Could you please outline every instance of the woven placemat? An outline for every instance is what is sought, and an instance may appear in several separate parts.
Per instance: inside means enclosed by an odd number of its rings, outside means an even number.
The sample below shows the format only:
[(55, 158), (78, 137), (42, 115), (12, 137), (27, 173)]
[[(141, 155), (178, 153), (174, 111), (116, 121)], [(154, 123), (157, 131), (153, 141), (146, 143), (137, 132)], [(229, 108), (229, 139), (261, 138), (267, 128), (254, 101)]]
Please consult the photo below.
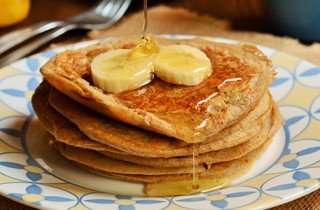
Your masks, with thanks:
[[(229, 21), (216, 19), (210, 16), (203, 15), (199, 15), (181, 8), (172, 8), (165, 6), (156, 6), (158, 7), (151, 8), (148, 13), (149, 19), (148, 32), (154, 34), (185, 34), (206, 36), (227, 38), (261, 45), (273, 48), (302, 58), (320, 66), (320, 44), (316, 43), (312, 45), (307, 46), (299, 43), (299, 41), (285, 37), (279, 37), (268, 34), (259, 33), (251, 31), (243, 31), (233, 30)], [(88, 39), (98, 39), (107, 37), (130, 36), (140, 35), (143, 21), (143, 12), (138, 12), (126, 17), (121, 21), (109, 29), (103, 30), (97, 30), (91, 31), (88, 35)], [(272, 208), (272, 210), (320, 210), (320, 189), (303, 197), (285, 204)], [(30, 210), (35, 208), (29, 207), (0, 196), (0, 209), (11, 210)]]
[(33, 210), (36, 209), (19, 203), (6, 198), (2, 196), (0, 196), (0, 209), (3, 210)]

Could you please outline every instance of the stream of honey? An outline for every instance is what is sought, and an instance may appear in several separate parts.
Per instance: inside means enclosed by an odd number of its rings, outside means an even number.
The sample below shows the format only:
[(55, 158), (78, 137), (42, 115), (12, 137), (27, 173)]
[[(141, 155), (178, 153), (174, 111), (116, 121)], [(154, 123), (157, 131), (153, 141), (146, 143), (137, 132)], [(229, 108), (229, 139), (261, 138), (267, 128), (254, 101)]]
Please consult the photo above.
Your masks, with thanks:
[(148, 21), (148, 16), (147, 9), (148, 11), (148, 6), (147, 1), (149, 0), (143, 0), (144, 2), (143, 1), (144, 5), (143, 3), (144, 7), (143, 6), (144, 14), (144, 22), (142, 30), (142, 35), (145, 35), (147, 31)]
[(193, 174), (192, 185), (192, 189), (195, 190), (199, 189), (198, 178), (199, 180), (198, 175), (198, 169), (199, 163), (198, 159), (199, 155), (199, 149), (200, 143), (197, 143), (192, 145), (193, 154), (192, 158), (193, 157), (192, 161), (193, 167)]

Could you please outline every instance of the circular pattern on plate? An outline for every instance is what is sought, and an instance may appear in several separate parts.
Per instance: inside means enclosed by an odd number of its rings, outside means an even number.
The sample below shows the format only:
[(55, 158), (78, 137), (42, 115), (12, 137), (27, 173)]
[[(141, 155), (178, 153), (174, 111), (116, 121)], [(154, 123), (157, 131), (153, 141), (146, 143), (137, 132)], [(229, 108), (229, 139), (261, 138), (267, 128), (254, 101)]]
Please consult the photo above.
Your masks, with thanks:
[(294, 78), (292, 73), (287, 69), (283, 67), (277, 66), (276, 69), (277, 73), (276, 80), (273, 81), (269, 87), (275, 101), (278, 102), (279, 102), (287, 96), (292, 90), (294, 86)]
[(0, 167), (1, 171), (5, 176), (18, 180), (30, 182), (45, 183), (64, 183), (61, 180), (56, 178), (42, 168), (32, 157), (28, 157), (26, 154), (20, 153), (4, 153), (0, 155)]
[(10, 108), (24, 115), (30, 115), (33, 111), (30, 101), (32, 96), (33, 92), (42, 80), (39, 75), (21, 74), (17, 74), (19, 75), (14, 75), (6, 77), (0, 80), (0, 94), (1, 102), (6, 105)]
[(86, 207), (90, 209), (134, 209), (138, 210), (147, 209), (163, 209), (167, 207), (170, 203), (168, 199), (162, 198), (157, 198), (139, 197), (135, 197), (120, 195), (114, 195), (103, 193), (91, 193), (93, 194), (84, 195), (81, 199), (81, 203)]
[(302, 139), (290, 143), (288, 147), (279, 161), (272, 166), (267, 172), (268, 173), (278, 173), (290, 171), (299, 169), (307, 167), (316, 163), (319, 161), (320, 153), (320, 142), (319, 140), (311, 139)]
[(49, 207), (53, 208), (59, 206), (59, 209), (69, 209), (75, 206), (78, 202), (78, 198), (73, 194), (67, 191), (60, 188), (48, 186), (40, 184), (28, 183), (6, 183), (1, 185), (1, 188), (4, 188), (7, 195), (11, 196), (16, 199), (20, 200), (27, 203), (33, 204), (39, 206), (39, 208), (44, 207)]
[(319, 168), (309, 168), (305, 169), (297, 170), (282, 174), (271, 179), (266, 182), (262, 187), (263, 192), (267, 194), (272, 196), (279, 197), (282, 199), (286, 199), (286, 194), (291, 194), (296, 195), (300, 193), (301, 191), (310, 190), (311, 187), (319, 185), (320, 181), (320, 172)]
[(237, 208), (253, 203), (258, 200), (261, 195), (260, 191), (253, 187), (231, 187), (217, 191), (189, 196), (179, 196), (175, 197), (172, 201), (179, 206), (186, 208), (197, 209), (201, 206), (201, 209), (232, 209)]
[(310, 106), (310, 112), (312, 116), (316, 119), (320, 121), (320, 95), (316, 97), (313, 101)]
[(320, 67), (315, 66), (315, 65), (303, 60), (301, 61), (300, 61), (296, 67), (294, 72), (297, 79), (301, 84), (311, 88), (320, 88)]
[(304, 131), (309, 125), (311, 120), (311, 118), (309, 114), (304, 108), (296, 106), (281, 106), (279, 107), (281, 114), (283, 117), (285, 121), (285, 126), (289, 129), (290, 139), (294, 138)]
[[(258, 46), (269, 58), (273, 59), (278, 73), (278, 78), (271, 84), (270, 89), (275, 99), (280, 105), (281, 112), (286, 122), (284, 129), (286, 133), (286, 138), (290, 137), (291, 143), (285, 142), (286, 146), (282, 152), (282, 156), (269, 169), (254, 177), (225, 189), (216, 191), (187, 196), (176, 196), (168, 199), (156, 197), (152, 198), (110, 194), (89, 190), (83, 187), (75, 185), (55, 176), (50, 172), (51, 168), (40, 158), (34, 158), (26, 146), (25, 135), (30, 135), (27, 130), (33, 115), (30, 98), (34, 90), (40, 82), (39, 68), (52, 56), (67, 49), (73, 49), (83, 47), (98, 42), (97, 40), (76, 44), (44, 52), (18, 61), (4, 68), (0, 77), (0, 139), (0, 167), (1, 171), (0, 178), (0, 190), (3, 194), (26, 203), (32, 203), (40, 208), (54, 208), (69, 209), (73, 207), (84, 208), (100, 208), (102, 204), (110, 209), (168, 209), (177, 207), (181, 209), (187, 209), (192, 208), (197, 209), (264, 208), (279, 204), (300, 196), (319, 188), (320, 170), (320, 135), (318, 131), (320, 124), (320, 68), (308, 62), (263, 46)], [(204, 37), (209, 40), (231, 43), (239, 43), (239, 41), (220, 38)], [(176, 39), (183, 38), (192, 38), (196, 36), (165, 35), (167, 37)]]
[(0, 121), (0, 139), (1, 139), (7, 144), (18, 150), (22, 151), (22, 147), (21, 142), (22, 133), (21, 131), (26, 119), (26, 117), (24, 116), (7, 116), (9, 117), (2, 118)]

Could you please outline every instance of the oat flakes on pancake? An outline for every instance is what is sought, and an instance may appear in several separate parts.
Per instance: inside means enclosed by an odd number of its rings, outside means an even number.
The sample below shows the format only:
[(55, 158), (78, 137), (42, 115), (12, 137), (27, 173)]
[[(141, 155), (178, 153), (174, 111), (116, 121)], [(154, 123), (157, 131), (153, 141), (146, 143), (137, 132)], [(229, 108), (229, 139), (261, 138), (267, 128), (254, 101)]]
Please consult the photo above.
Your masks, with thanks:
[[(51, 89), (49, 99), (51, 105), (62, 114), (74, 123), (91, 139), (134, 155), (149, 157), (168, 157), (192, 155), (192, 147), (184, 142), (168, 137), (148, 131), (143, 130), (132, 126), (109, 119), (104, 116), (98, 114), (89, 109), (82, 106), (54, 89)], [(214, 150), (218, 150), (234, 146), (243, 143), (259, 133), (262, 129), (265, 118), (267, 112), (271, 110), (273, 103), (270, 99), (270, 95), (266, 94), (263, 98), (257, 105), (254, 110), (251, 110), (248, 115), (235, 125), (220, 132), (215, 140), (200, 143), (199, 154), (205, 153)], [(262, 121), (258, 119), (262, 117)]]
[(247, 44), (235, 45), (211, 42), (202, 39), (182, 40), (172, 40), (161, 38), (154, 38), (158, 44), (185, 44), (200, 48), (211, 60), (213, 72), (211, 76), (198, 85), (189, 87), (169, 84), (155, 77), (152, 82), (136, 90), (128, 91), (116, 94), (107, 93), (94, 86), (91, 81), (91, 73), (90, 64), (93, 58), (99, 54), (112, 49), (127, 48), (134, 48), (137, 39), (117, 40), (95, 45), (82, 49), (62, 52), (53, 57), (41, 68), (41, 72), (46, 80), (53, 86), (75, 100), (105, 115), (130, 124), (182, 140), (189, 143), (202, 142), (206, 140), (211, 136), (217, 134), (223, 129), (236, 122), (251, 110), (263, 96), (274, 75), (269, 59), (255, 47)]
[[(190, 173), (171, 174), (157, 175), (144, 175), (138, 174), (118, 173), (114, 173), (109, 171), (104, 168), (104, 165), (99, 162), (101, 155), (93, 152), (86, 154), (87, 150), (80, 149), (75, 147), (70, 150), (61, 143), (57, 146), (62, 155), (71, 160), (76, 164), (82, 168), (90, 172), (100, 175), (108, 177), (131, 181), (147, 183), (156, 183), (169, 181), (192, 180), (194, 174)], [(199, 179), (212, 178), (223, 178), (232, 180), (239, 177), (247, 172), (251, 168), (253, 163), (266, 149), (272, 141), (273, 138), (271, 137), (258, 148), (250, 152), (246, 155), (238, 159), (214, 164), (211, 165), (211, 167), (199, 173)], [(78, 150), (82, 150), (84, 152), (80, 157)], [(119, 161), (116, 163), (122, 163), (126, 161)], [(103, 160), (109, 159), (104, 157)]]

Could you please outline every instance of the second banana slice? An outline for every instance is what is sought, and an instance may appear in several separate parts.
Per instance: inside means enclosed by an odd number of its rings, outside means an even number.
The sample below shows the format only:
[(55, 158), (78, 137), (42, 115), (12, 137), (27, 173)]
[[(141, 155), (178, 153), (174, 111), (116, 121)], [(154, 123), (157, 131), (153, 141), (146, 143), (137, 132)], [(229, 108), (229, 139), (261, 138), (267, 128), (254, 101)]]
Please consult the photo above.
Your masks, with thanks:
[(209, 76), (210, 76), (212, 72), (211, 63), (209, 59), (200, 49), (186, 45), (169, 45), (165, 46), (161, 46), (158, 53), (154, 56), (152, 61), (155, 69), (155, 74), (160, 78), (165, 81), (169, 83), (181, 85), (185, 85), (189, 86), (196, 85), (200, 83)]

